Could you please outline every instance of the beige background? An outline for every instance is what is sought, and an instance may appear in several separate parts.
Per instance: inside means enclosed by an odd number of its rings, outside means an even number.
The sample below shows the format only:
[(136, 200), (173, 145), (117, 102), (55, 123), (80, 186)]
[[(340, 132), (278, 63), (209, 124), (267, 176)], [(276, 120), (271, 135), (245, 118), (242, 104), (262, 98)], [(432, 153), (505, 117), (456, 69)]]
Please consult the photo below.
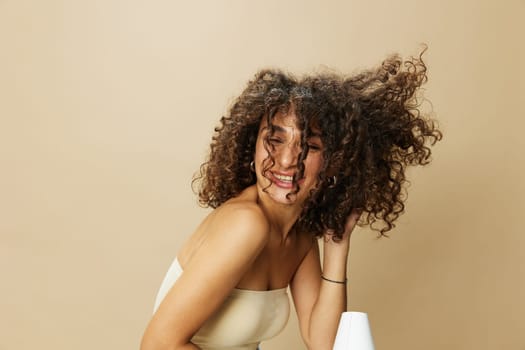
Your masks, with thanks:
[[(62, 1), (0, 0), (0, 349), (135, 349), (149, 318), (157, 288), (178, 247), (207, 211), (198, 207), (190, 188), (190, 178), (205, 156), (213, 126), (246, 81), (261, 67), (278, 66), (299, 74), (328, 67), (347, 73), (377, 64), (389, 53), (417, 54), (422, 42), (427, 42), (430, 79), (425, 89), (446, 137), (436, 148), (433, 165), (409, 172), (412, 180), (406, 213), (389, 239), (376, 240), (373, 232), (358, 229), (353, 239), (350, 263), (349, 309), (368, 312), (378, 350), (425, 349), (525, 349), (525, 312), (524, 159), (524, 72), (525, 1), (424, 1), (420, 0), (334, 1), (179, 1)], [(285, 332), (265, 345), (264, 349), (303, 349), (293, 314)]]

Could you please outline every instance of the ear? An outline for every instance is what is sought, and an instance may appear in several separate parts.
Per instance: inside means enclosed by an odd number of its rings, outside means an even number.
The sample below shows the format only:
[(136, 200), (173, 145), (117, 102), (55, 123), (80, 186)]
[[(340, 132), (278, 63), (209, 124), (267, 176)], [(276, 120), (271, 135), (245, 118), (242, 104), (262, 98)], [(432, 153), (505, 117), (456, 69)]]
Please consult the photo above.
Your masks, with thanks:
[(328, 163), (326, 167), (326, 175), (327, 177), (338, 176), (341, 174), (342, 164), (343, 160), (342, 151), (337, 151), (330, 155), (329, 154), (329, 158), (324, 160)]

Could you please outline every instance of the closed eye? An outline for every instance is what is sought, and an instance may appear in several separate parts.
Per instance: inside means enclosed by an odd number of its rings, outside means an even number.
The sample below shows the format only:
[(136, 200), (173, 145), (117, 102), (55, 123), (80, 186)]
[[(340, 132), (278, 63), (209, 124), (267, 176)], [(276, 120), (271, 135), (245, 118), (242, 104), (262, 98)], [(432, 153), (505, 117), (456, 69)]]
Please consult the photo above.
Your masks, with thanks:
[(281, 144), (284, 142), (281, 139), (277, 138), (270, 138), (269, 141), (271, 144)]
[(322, 150), (322, 146), (316, 143), (309, 143), (308, 146), (309, 150), (312, 151), (318, 151)]

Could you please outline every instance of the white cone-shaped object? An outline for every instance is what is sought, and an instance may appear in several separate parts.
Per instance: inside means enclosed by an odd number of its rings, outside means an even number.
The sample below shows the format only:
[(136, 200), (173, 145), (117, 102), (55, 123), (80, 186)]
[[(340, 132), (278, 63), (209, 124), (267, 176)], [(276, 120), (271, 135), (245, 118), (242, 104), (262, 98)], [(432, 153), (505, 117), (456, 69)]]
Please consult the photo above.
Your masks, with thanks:
[(367, 314), (360, 312), (343, 312), (340, 321), (334, 345), (333, 350), (374, 350), (374, 345)]

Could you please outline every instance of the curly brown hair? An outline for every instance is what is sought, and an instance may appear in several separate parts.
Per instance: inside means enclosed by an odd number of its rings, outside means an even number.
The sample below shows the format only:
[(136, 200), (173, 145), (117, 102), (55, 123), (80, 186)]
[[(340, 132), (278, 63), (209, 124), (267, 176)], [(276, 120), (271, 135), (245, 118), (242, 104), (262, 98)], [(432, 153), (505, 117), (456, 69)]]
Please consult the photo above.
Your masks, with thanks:
[(434, 121), (420, 112), (420, 102), (416, 94), (421, 85), (427, 81), (427, 68), (422, 59), (423, 50), (419, 56), (403, 60), (397, 55), (389, 56), (379, 67), (351, 76), (324, 73), (298, 78), (278, 70), (263, 70), (257, 73), (231, 107), (229, 113), (222, 117), (212, 139), (209, 159), (201, 165), (200, 173), (195, 176), (194, 183), (198, 183), (199, 203), (215, 208), (256, 182), (255, 174), (250, 170), (250, 163), (253, 159), (259, 127), (264, 117), (268, 121), (269, 131), (265, 141), (266, 148), (273, 133), (271, 121), (276, 114), (293, 107), (301, 134), (301, 151), (297, 163), (298, 170), (294, 177), (294, 192), (300, 190), (296, 180), (303, 176), (305, 159), (308, 152), (307, 140), (314, 131), (321, 132), (324, 162), (316, 186), (310, 193), (294, 229), (319, 236), (326, 232), (332, 232), (335, 240), (340, 239), (348, 216), (354, 208), (363, 211), (360, 224), (369, 225), (383, 235), (394, 227), (394, 222), (404, 210), (405, 169), (409, 165), (424, 165), (430, 162), (431, 146), (443, 137)]

